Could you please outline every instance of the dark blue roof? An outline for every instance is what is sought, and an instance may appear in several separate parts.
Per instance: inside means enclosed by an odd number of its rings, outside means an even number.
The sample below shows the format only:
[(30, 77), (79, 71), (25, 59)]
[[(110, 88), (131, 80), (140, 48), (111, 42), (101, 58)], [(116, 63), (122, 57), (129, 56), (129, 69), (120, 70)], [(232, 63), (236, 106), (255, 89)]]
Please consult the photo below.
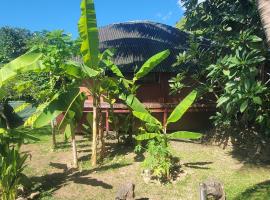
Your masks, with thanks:
[(189, 34), (178, 29), (164, 24), (151, 22), (147, 21), (132, 21), (134, 22), (118, 23), (99, 28), (100, 50), (103, 51), (109, 48), (113, 48), (116, 50), (115, 55), (113, 59), (115, 64), (119, 66), (123, 72), (133, 72), (135, 67), (136, 66), (140, 67), (144, 62), (152, 56), (164, 50), (169, 49), (171, 53), (169, 57), (153, 70), (155, 72), (174, 72), (177, 70), (172, 66), (176, 61), (176, 56), (181, 52), (188, 48)]

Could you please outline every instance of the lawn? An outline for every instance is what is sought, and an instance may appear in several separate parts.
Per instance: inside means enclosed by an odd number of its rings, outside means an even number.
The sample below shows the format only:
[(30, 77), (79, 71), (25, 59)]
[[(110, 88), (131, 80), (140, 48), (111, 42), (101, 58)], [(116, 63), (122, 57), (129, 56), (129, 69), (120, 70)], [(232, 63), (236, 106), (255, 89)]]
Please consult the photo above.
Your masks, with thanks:
[(53, 152), (50, 147), (51, 145), (50, 136), (47, 130), (35, 134), (41, 141), (31, 144), (23, 145), (22, 151), (28, 152), (32, 155), (25, 172), (35, 184), (36, 189), (40, 191), (42, 200), (67, 200), (71, 199), (90, 200), (96, 200), (113, 199), (116, 192), (120, 185), (128, 181), (134, 182), (136, 186), (135, 189), (136, 199), (165, 200), (196, 200), (199, 198), (198, 193), (198, 186), (200, 182), (210, 178), (218, 179), (224, 183), (227, 199), (245, 200), (252, 199), (269, 199), (270, 195), (270, 166), (255, 165), (241, 162), (235, 158), (229, 148), (224, 150), (220, 147), (193, 143), (173, 141), (172, 144), (174, 154), (181, 159), (182, 167), (186, 174), (180, 181), (174, 184), (158, 185), (152, 183), (146, 184), (143, 180), (141, 174), (142, 169), (141, 162), (136, 159), (136, 154), (132, 153), (134, 149), (112, 143), (108, 148), (108, 157), (101, 166), (97, 168), (93, 168), (89, 165), (90, 155), (90, 143), (88, 139), (81, 136), (77, 136), (77, 140), (79, 157), (79, 171), (70, 169), (72, 158), (71, 148), (69, 143), (65, 143), (61, 135), (57, 136), (58, 143), (58, 148)]

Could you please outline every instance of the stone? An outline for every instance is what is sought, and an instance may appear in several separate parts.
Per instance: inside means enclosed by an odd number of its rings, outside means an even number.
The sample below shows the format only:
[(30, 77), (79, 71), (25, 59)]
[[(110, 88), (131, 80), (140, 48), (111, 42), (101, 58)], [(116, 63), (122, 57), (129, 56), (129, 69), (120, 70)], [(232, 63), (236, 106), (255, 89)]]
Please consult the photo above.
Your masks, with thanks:
[(200, 187), (201, 199), (208, 199), (210, 197), (214, 198), (216, 200), (224, 200), (226, 199), (225, 194), (224, 187), (222, 183), (216, 180), (211, 180), (207, 181), (203, 182), (205, 183), (200, 184)]
[(127, 182), (127, 183), (121, 186), (116, 195), (115, 200), (134, 200), (135, 198), (135, 194), (134, 192), (135, 188), (135, 184), (131, 183), (132, 182)]

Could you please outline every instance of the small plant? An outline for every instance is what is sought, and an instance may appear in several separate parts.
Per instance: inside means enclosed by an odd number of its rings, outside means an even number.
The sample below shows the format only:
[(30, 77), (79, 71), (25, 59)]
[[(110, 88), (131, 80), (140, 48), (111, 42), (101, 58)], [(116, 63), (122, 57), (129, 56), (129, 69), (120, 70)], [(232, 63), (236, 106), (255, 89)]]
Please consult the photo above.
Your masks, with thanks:
[(173, 157), (168, 146), (167, 142), (163, 141), (154, 140), (150, 140), (147, 145), (147, 151), (148, 155), (147, 160), (146, 158), (142, 166), (146, 169), (150, 169), (152, 171), (152, 175), (161, 179), (164, 177), (168, 179), (170, 178), (170, 171), (173, 166), (173, 161), (172, 159)]
[[(140, 142), (144, 141), (148, 141), (147, 148), (148, 154), (144, 162), (144, 167), (151, 171), (151, 175), (160, 179), (164, 179), (169, 180), (171, 177), (171, 172), (174, 165), (174, 160), (170, 149), (169, 142), (170, 139), (199, 139), (202, 135), (199, 133), (184, 131), (178, 131), (167, 135), (167, 127), (170, 123), (174, 123), (180, 120), (195, 100), (197, 95), (197, 91), (192, 91), (188, 96), (184, 98), (182, 102), (175, 108), (167, 120), (166, 124), (163, 127), (161, 123), (146, 110), (142, 111), (138, 111), (134, 110), (133, 115), (137, 118), (145, 122), (145, 126), (140, 129), (140, 134), (135, 139)], [(139, 144), (136, 148), (136, 151), (140, 151), (143, 147)]]

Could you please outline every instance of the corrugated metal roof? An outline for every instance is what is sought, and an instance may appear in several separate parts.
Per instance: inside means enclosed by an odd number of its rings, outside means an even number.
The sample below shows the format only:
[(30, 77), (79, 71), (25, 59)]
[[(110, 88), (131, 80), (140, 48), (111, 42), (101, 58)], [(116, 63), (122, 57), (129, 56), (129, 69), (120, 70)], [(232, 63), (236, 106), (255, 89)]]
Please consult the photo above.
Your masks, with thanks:
[(129, 22), (109, 25), (99, 29), (100, 49), (102, 52), (106, 49), (113, 48), (116, 50), (115, 55), (113, 58), (114, 63), (120, 67), (121, 71), (126, 72), (134, 72), (135, 66), (141, 67), (145, 61), (154, 55), (164, 50), (169, 49), (171, 53), (169, 57), (153, 70), (155, 72), (174, 72), (177, 70), (171, 66), (176, 62), (176, 56), (182, 51), (188, 49), (189, 34), (181, 31), (173, 27), (163, 24), (146, 21), (137, 21), (133, 22)]

